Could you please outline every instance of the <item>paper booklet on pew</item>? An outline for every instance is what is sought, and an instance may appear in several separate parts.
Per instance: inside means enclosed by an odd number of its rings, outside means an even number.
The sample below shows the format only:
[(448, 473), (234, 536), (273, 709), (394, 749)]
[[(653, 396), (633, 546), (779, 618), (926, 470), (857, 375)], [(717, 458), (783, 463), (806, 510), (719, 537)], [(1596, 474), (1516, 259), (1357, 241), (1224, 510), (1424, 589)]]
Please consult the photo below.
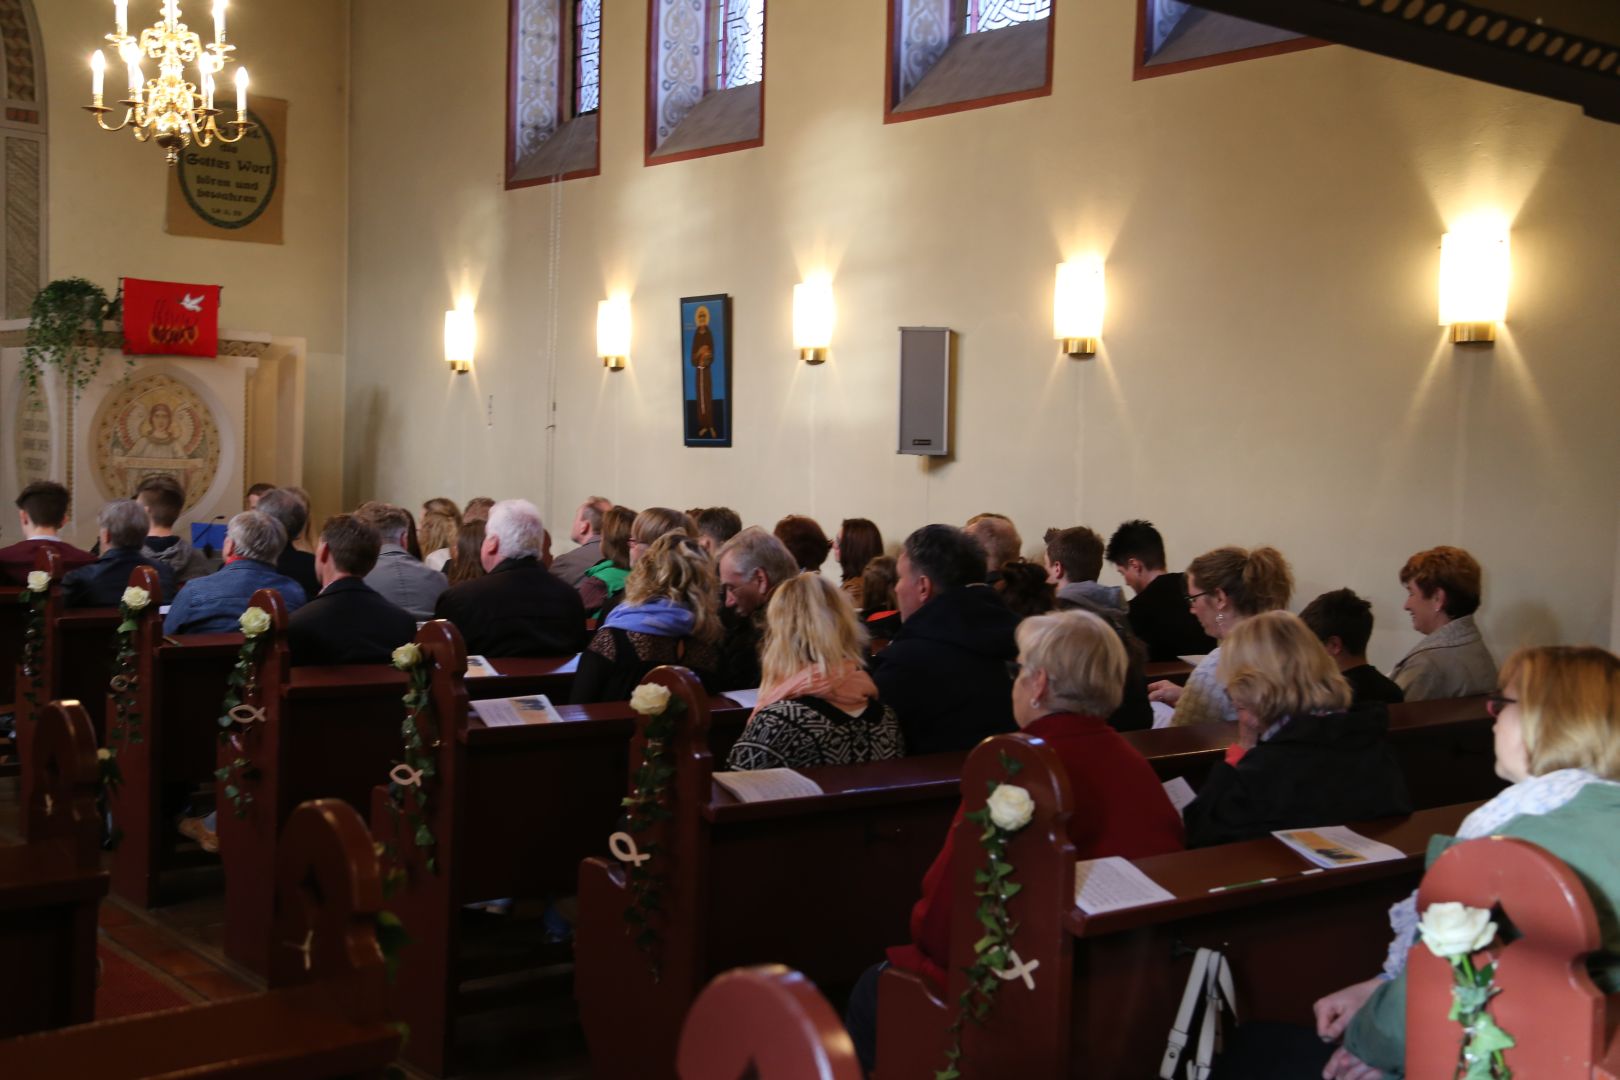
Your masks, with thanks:
[(1179, 814), (1184, 816), (1185, 808), (1196, 798), (1196, 792), (1184, 777), (1176, 777), (1162, 785), (1167, 795)]
[(528, 696), (470, 702), (471, 710), (490, 728), (498, 727), (561, 722), (561, 718), (545, 695)]
[(1330, 869), (1405, 858), (1404, 853), (1398, 849), (1361, 835), (1345, 826), (1274, 831), (1272, 835), (1319, 867)]
[(714, 772), (713, 779), (740, 801), (746, 803), (816, 796), (824, 793), (814, 781), (793, 769), (785, 768), (772, 769)]
[(481, 655), (468, 655), (467, 660), (467, 668), (465, 678), (488, 677), (499, 676), (499, 674), (487, 658)]
[(757, 706), (759, 694), (759, 688), (730, 690), (724, 692), (723, 696), (735, 703), (738, 707), (751, 710)]
[(1127, 859), (1120, 857), (1100, 858), (1076, 862), (1076, 903), (1088, 916), (1176, 899), (1174, 895), (1160, 886)]

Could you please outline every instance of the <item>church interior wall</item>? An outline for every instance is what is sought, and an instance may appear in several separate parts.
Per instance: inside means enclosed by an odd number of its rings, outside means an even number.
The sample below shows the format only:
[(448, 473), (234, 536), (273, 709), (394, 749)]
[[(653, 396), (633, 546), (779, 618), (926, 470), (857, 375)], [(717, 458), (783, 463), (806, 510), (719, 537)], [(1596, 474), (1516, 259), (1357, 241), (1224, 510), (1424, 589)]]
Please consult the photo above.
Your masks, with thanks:
[[(1296, 568), (1296, 609), (1318, 592), (1347, 584), (1375, 600), (1374, 662), (1387, 666), (1414, 642), (1396, 575), (1408, 553), (1442, 542), (1471, 548), (1488, 571), (1482, 625), (1499, 657), (1519, 642), (1613, 640), (1620, 448), (1613, 254), (1620, 236), (1620, 193), (1611, 182), (1620, 131), (1562, 105), (1334, 46), (1133, 83), (1134, 4), (1059, 3), (1052, 96), (917, 121), (883, 125), (884, 9), (869, 0), (771, 4), (768, 20), (763, 148), (644, 167), (645, 4), (605, 4), (600, 176), (504, 191), (506, 4), (464, 5), (445, 34), (443, 7), (421, 0), (354, 2), (344, 496), (416, 504), (428, 496), (529, 496), (547, 513), (560, 542), (580, 498), (598, 492), (631, 506), (731, 504), (753, 523), (800, 511), (832, 527), (849, 515), (876, 519), (892, 546), (915, 525), (994, 509), (1014, 516), (1033, 555), (1046, 526), (1088, 523), (1106, 534), (1125, 517), (1148, 516), (1164, 530), (1175, 566), (1220, 543), (1279, 545)], [(1493, 349), (1454, 348), (1435, 319), (1439, 238), (1451, 223), (1482, 209), (1511, 217), (1515, 278), (1507, 323)], [(682, 448), (677, 300), (712, 292), (734, 297), (737, 409), (732, 450)], [(958, 334), (953, 454), (940, 462), (894, 454), (899, 325), (952, 326)], [(1091, 250), (1107, 255), (1109, 308), (1099, 356), (1071, 361), (1050, 338), (1053, 264)], [(792, 285), (813, 272), (832, 273), (839, 311), (829, 364), (806, 367), (790, 342)], [(617, 291), (632, 296), (635, 326), (628, 370), (605, 372), (594, 352), (596, 302)], [(443, 310), (474, 301), (481, 339), (472, 373), (451, 375), (441, 356)]]
[[(316, 517), (341, 509), (347, 220), (348, 40), (347, 0), (288, 0), (230, 5), (229, 32), (252, 76), (252, 92), (291, 101), (285, 157), (285, 244), (273, 245), (173, 236), (164, 231), (167, 168), (158, 147), (100, 131), (81, 106), (90, 102), (89, 55), (112, 25), (112, 6), (99, 0), (35, 0), (46, 55), (49, 119), (49, 278), (86, 277), (113, 294), (120, 276), (223, 285), (220, 327), (308, 341), (308, 382), (304, 405), (304, 485), (311, 493)], [(159, 4), (141, 0), (131, 6), (131, 24), (144, 25), (157, 16)], [(209, 5), (191, 0), (182, 9), (194, 26), (207, 22)], [(121, 85), (122, 69), (113, 57), (108, 70), (109, 100)]]

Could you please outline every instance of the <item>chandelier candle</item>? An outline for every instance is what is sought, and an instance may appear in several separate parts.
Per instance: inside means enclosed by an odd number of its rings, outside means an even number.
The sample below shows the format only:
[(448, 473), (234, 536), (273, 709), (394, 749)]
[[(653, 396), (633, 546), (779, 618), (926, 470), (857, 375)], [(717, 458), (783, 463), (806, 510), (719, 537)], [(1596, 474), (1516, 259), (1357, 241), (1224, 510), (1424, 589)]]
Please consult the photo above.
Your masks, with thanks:
[[(223, 71), (236, 47), (226, 42), (226, 0), (214, 0), (212, 9), (214, 40), (208, 45), (182, 21), (181, 0), (162, 0), (162, 17), (135, 37), (128, 34), (127, 0), (115, 0), (115, 31), (105, 37), (129, 68), (129, 98), (118, 103), (126, 112), (120, 123), (108, 124), (108, 114), (117, 110), (104, 101), (106, 56), (99, 50), (91, 55), (93, 105), (85, 107), (104, 131), (130, 130), (138, 142), (154, 141), (165, 150), (167, 163), (175, 166), (182, 150), (193, 144), (206, 148), (216, 140), (227, 144), (236, 143), (257, 126), (247, 119), (247, 69), (236, 70), (237, 107), (235, 120), (220, 123), (215, 105), (215, 74)], [(147, 81), (141, 66), (143, 57), (159, 62), (158, 76)], [(196, 82), (185, 78), (187, 65), (196, 65)]]

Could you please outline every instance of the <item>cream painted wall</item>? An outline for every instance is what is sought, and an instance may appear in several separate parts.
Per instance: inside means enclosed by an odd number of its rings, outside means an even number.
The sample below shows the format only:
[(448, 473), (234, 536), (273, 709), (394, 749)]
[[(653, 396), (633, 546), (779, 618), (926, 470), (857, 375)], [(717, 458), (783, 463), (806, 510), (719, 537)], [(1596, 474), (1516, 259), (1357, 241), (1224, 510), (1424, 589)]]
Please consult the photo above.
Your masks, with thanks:
[[(234, 3), (230, 10), (230, 34), (253, 77), (253, 92), (289, 100), (285, 179), (285, 244), (278, 246), (171, 236), (164, 232), (167, 167), (158, 148), (99, 131), (80, 106), (89, 101), (88, 56), (111, 28), (112, 7), (101, 0), (34, 0), (47, 58), (49, 118), (49, 277), (86, 276), (113, 293), (121, 276), (223, 284), (221, 325), (307, 340), (309, 352), (305, 424), (305, 480), (318, 516), (340, 509), (345, 335), (347, 155), (347, 0), (285, 0)], [(157, 0), (139, 0), (131, 6), (131, 24), (145, 25), (159, 13)], [(205, 17), (211, 8), (200, 0), (189, 0), (181, 10)], [(109, 87), (118, 86), (124, 70), (110, 56)]]
[[(1084, 522), (1106, 532), (1127, 516), (1150, 516), (1166, 533), (1175, 565), (1222, 542), (1278, 544), (1297, 569), (1296, 608), (1323, 589), (1350, 584), (1376, 601), (1375, 661), (1387, 666), (1417, 639), (1401, 611), (1397, 570), (1409, 552), (1440, 542), (1467, 545), (1487, 566), (1486, 636), (1500, 656), (1520, 641), (1603, 641), (1611, 636), (1620, 509), (1613, 255), (1620, 237), (1620, 192), (1612, 182), (1620, 131), (1556, 104), (1335, 47), (1141, 82), (1130, 81), (1134, 4), (1060, 3), (1052, 97), (897, 125), (882, 125), (884, 7), (870, 0), (778, 1), (769, 10), (764, 147), (648, 169), (642, 165), (646, 4), (606, 4), (601, 176), (503, 192), (505, 3), (466, 5), (457, 34), (444, 35), (427, 0), (356, 0), (346, 494), (415, 503), (434, 494), (532, 497), (560, 525), (586, 493), (603, 492), (631, 506), (729, 504), (767, 526), (785, 512), (875, 518), (892, 544), (914, 526), (996, 508), (1016, 518), (1033, 553), (1044, 527)], [(1434, 322), (1438, 240), (1450, 220), (1489, 207), (1514, 217), (1515, 288), (1507, 328), (1494, 350), (1454, 350)], [(681, 448), (676, 300), (715, 291), (735, 297), (737, 427), (733, 451)], [(950, 325), (960, 332), (954, 456), (936, 464), (894, 454), (898, 325)], [(1049, 335), (1052, 265), (1089, 248), (1108, 253), (1110, 305), (1102, 356), (1083, 364), (1060, 356)], [(832, 270), (841, 311), (830, 364), (801, 365), (789, 343), (791, 285), (818, 269)], [(594, 359), (594, 305), (612, 289), (632, 293), (636, 323), (630, 370), (610, 375)], [(476, 298), (482, 339), (474, 373), (456, 378), (441, 363), (441, 314), (461, 293)], [(451, 71), (426, 130), (398, 107), (418, 86), (412, 55)]]

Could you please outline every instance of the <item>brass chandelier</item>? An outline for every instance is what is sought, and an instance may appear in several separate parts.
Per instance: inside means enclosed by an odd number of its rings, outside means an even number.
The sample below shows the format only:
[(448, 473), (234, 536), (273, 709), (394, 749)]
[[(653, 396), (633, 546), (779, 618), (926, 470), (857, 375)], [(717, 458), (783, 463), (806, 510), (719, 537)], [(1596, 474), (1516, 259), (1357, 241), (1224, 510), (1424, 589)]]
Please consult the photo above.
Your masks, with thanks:
[[(206, 148), (216, 139), (225, 144), (238, 142), (257, 125), (247, 120), (246, 96), (249, 81), (246, 69), (239, 67), (235, 73), (236, 119), (219, 123), (223, 111), (215, 107), (215, 75), (223, 71), (236, 47), (226, 42), (226, 0), (213, 0), (214, 41), (208, 45), (181, 20), (180, 0), (162, 0), (162, 18), (135, 37), (128, 34), (128, 0), (114, 0), (116, 31), (105, 36), (128, 68), (128, 98), (116, 103), (126, 110), (121, 122), (110, 126), (106, 116), (117, 109), (104, 103), (105, 56), (100, 49), (91, 55), (93, 104), (84, 108), (93, 113), (100, 128), (109, 131), (130, 130), (138, 142), (154, 141), (165, 150), (168, 165), (176, 165), (182, 150), (193, 143)], [(148, 81), (142, 69), (142, 60), (158, 60), (159, 74)], [(196, 64), (197, 82), (186, 81), (186, 65)]]

